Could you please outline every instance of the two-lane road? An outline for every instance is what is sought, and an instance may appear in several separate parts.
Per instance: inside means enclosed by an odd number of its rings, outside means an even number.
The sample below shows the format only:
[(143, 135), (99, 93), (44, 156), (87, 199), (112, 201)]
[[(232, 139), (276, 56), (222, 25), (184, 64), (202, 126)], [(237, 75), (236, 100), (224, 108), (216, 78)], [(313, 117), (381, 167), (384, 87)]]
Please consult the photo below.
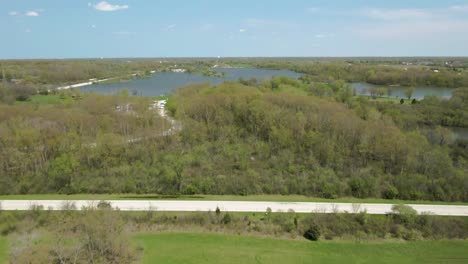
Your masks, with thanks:
[[(181, 211), (193, 212), (200, 211), (214, 211), (218, 208), (223, 211), (236, 212), (265, 212), (270, 208), (272, 212), (289, 212), (293, 211), (299, 213), (329, 213), (336, 212), (340, 213), (344, 212), (355, 213), (365, 211), (370, 214), (385, 214), (391, 212), (393, 204), (378, 204), (326, 203), (304, 202), (257, 202), (235, 201), (190, 201), (176, 200), (172, 201), (166, 200), (106, 200), (114, 208), (123, 211)], [(94, 200), (0, 200), (0, 210), (29, 210), (35, 207), (39, 206), (46, 210), (80, 210), (86, 207), (96, 207), (100, 201)], [(468, 206), (448, 205), (433, 205), (407, 204), (420, 213), (424, 213), (436, 215), (464, 216), (468, 216)]]

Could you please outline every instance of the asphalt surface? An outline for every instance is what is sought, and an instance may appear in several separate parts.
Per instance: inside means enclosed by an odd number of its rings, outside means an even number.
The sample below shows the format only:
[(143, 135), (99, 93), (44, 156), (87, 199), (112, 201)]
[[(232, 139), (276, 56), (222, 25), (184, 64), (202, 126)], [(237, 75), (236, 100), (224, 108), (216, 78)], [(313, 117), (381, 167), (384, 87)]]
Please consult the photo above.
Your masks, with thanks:
[[(363, 204), (341, 203), (288, 202), (257, 202), (235, 201), (187, 201), (179, 200), (175, 201), (163, 200), (108, 200), (107, 202), (115, 209), (123, 211), (177, 211), (181, 212), (186, 211), (190, 212), (203, 211), (215, 211), (218, 207), (221, 211), (238, 212), (266, 212), (269, 208), (273, 212), (321, 213), (331, 213), (335, 212), (340, 213), (346, 212), (351, 213), (356, 213), (365, 211), (369, 214), (386, 214), (392, 211), (392, 204)], [(40, 207), (45, 210), (80, 210), (84, 208), (95, 207), (100, 203), (96, 200), (76, 200), (72, 201), (62, 200), (0, 200), (0, 210), (29, 210)], [(419, 213), (423, 213), (435, 215), (460, 216), (468, 216), (468, 206), (446, 205), (421, 205), (407, 204)]]

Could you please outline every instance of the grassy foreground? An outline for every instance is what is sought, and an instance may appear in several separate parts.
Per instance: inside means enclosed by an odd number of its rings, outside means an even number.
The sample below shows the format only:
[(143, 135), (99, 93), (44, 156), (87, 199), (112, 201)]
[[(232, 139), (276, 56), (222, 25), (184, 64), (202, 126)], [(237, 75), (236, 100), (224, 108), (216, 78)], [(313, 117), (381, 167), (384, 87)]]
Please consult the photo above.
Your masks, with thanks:
[(413, 242), (378, 242), (374, 243), (293, 241), (268, 238), (249, 237), (209, 234), (194, 234), (166, 233), (164, 234), (143, 234), (136, 236), (135, 240), (144, 247), (144, 254), (142, 263), (234, 263), (279, 263), (283, 264), (292, 263), (432, 263), (468, 263), (468, 241), (435, 241)]
[[(316, 242), (284, 240), (280, 239), (240, 236), (209, 234), (165, 233), (161, 234), (140, 234), (135, 236), (134, 240), (145, 249), (141, 263), (145, 264), (156, 263), (164, 263), (173, 264), (184, 263), (188, 264), (193, 263), (274, 263), (396, 263), (468, 263), (468, 241), (430, 241), (408, 242), (336, 242), (322, 241)], [(0, 237), (0, 264), (7, 263), (8, 250), (6, 237)]]
[(169, 195), (147, 194), (78, 194), (74, 195), (56, 194), (35, 194), (31, 195), (0, 195), (0, 200), (169, 200), (216, 201), (266, 201), (289, 202), (318, 202), (341, 203), (376, 203), (399, 204), (435, 204), (458, 205), (468, 205), (468, 203), (462, 202), (450, 202), (428, 201), (416, 201), (394, 200), (390, 200), (374, 198), (361, 199), (355, 198), (347, 198), (329, 199), (303, 196), (299, 195), (248, 195), (244, 196), (232, 195)]
[(0, 235), (0, 264), (7, 263), (8, 250), (7, 249), (7, 239), (4, 237)]

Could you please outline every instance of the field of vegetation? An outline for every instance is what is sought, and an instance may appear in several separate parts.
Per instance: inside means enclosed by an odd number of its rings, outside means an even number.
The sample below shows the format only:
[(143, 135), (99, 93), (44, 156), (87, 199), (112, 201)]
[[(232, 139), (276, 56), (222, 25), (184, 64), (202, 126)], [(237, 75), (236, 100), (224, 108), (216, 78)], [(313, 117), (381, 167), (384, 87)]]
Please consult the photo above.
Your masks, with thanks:
[[(465, 263), (468, 258), (466, 250), (467, 241), (430, 241), (408, 242), (395, 241), (387, 242), (363, 242), (341, 241), (311, 243), (307, 241), (298, 241), (261, 237), (227, 235), (195, 233), (166, 233), (154, 234), (149, 233), (135, 235), (132, 240), (143, 249), (140, 263), (241, 263), (361, 263)], [(0, 237), (0, 263), (7, 263), (8, 257), (7, 242), (6, 238)]]
[[(157, 260), (164, 263), (293, 263), (329, 262), (374, 263), (466, 263), (467, 218), (418, 215), (403, 203), (465, 204), (468, 200), (468, 140), (455, 138), (447, 126), (468, 127), (468, 91), (460, 87), (449, 100), (433, 97), (418, 101), (407, 100), (402, 104), (397, 100), (354, 96), (346, 82), (338, 80), (320, 81), (298, 80), (279, 77), (268, 81), (246, 80), (225, 83), (214, 87), (208, 84), (194, 84), (181, 88), (168, 98), (167, 108), (172, 116), (184, 125), (179, 133), (162, 137), (157, 135), (171, 126), (148, 107), (152, 99), (129, 96), (127, 90), (112, 96), (83, 94), (76, 90), (35, 94), (30, 91), (7, 85), (0, 88), (0, 199), (155, 199), (281, 201), (324, 201), (362, 203), (397, 203), (389, 215), (343, 214), (249, 213), (212, 212), (198, 213), (125, 212), (111, 211), (103, 202), (98, 210), (53, 212), (36, 209), (26, 212), (0, 212), (0, 262), (14, 259), (16, 263), (63, 261), (118, 263), (151, 263)], [(136, 137), (142, 140), (128, 142)]]
[(145, 252), (142, 259), (142, 263), (166, 263), (170, 264), (187, 263), (396, 263), (465, 263), (468, 259), (468, 253), (466, 249), (468, 242), (462, 241), (386, 242), (388, 243), (325, 242), (311, 243), (307, 241), (291, 241), (279, 239), (240, 236), (203, 234), (178, 233), (165, 233), (161, 234), (140, 234), (135, 239), (142, 244)]
[(8, 249), (7, 238), (0, 235), (0, 263), (2, 264), (6, 264), (8, 259)]
[[(153, 259), (159, 259), (163, 262), (186, 263), (210, 262), (232, 263), (244, 258), (248, 261), (260, 261), (267, 264), (271, 260), (290, 260), (293, 264), (298, 261), (307, 262), (312, 258), (339, 262), (348, 256), (353, 262), (369, 254), (369, 261), (375, 261), (375, 257), (381, 256), (391, 263), (395, 261), (428, 261), (441, 262), (466, 260), (466, 240), (468, 236), (468, 219), (463, 217), (446, 217), (426, 215), (417, 215), (413, 209), (403, 205), (395, 206), (391, 214), (385, 215), (369, 215), (365, 213), (351, 214), (319, 214), (273, 213), (269, 211), (262, 213), (234, 213), (218, 211), (190, 213), (170, 212), (124, 212), (111, 210), (106, 202), (101, 202), (98, 209), (89, 209), (82, 211), (43, 211), (38, 208), (21, 212), (0, 211), (0, 259), (8, 258), (16, 263), (68, 263), (75, 260), (79, 263), (131, 263), (142, 260), (144, 264)], [(64, 205), (64, 209), (73, 209), (73, 205)], [(184, 254), (173, 254), (182, 250), (186, 250)]]
[[(447, 126), (468, 127), (468, 89), (459, 88), (449, 100), (429, 96), (417, 102), (403, 104), (354, 96), (347, 82), (340, 80), (316, 81), (278, 78), (261, 82), (254, 79), (229, 82), (213, 87), (208, 84), (194, 84), (181, 88), (169, 97), (168, 106), (171, 115), (183, 124), (183, 129), (178, 133), (160, 137), (154, 137), (171, 126), (149, 109), (150, 98), (131, 97), (126, 90), (117, 95), (82, 94), (78, 91), (44, 92), (40, 95), (18, 94), (17, 84), (0, 88), (0, 158), (0, 194), (110, 194), (115, 193), (173, 195), (297, 195), (329, 199), (341, 198), (414, 200), (456, 202), (468, 202), (468, 142), (464, 138), (456, 139)], [(279, 67), (296, 64), (277, 60)], [(193, 67), (205, 67), (209, 62), (194, 63)], [(134, 138), (145, 138), (145, 141), (128, 142)], [(13, 97), (18, 102), (12, 105), (9, 99)], [(366, 67), (377, 66), (367, 62)]]
[[(361, 263), (464, 263), (468, 258), (466, 250), (467, 241), (430, 241), (408, 242), (395, 241), (387, 242), (364, 242), (340, 241), (311, 243), (307, 241), (298, 241), (261, 237), (227, 235), (195, 233), (166, 233), (154, 234), (149, 233), (135, 235), (132, 241), (144, 249), (139, 263), (241, 263)], [(8, 255), (5, 238), (0, 238), (0, 263), (7, 263)]]

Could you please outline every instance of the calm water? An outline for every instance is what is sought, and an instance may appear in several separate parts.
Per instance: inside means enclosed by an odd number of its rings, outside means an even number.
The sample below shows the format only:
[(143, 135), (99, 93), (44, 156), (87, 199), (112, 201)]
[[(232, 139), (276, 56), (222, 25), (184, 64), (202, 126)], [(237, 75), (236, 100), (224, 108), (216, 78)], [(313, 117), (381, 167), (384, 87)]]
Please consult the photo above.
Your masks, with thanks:
[(302, 75), (293, 71), (283, 70), (253, 69), (252, 68), (228, 68), (224, 69), (216, 69), (217, 72), (224, 72), (224, 77), (209, 77), (198, 74), (163, 72), (153, 74), (150, 78), (136, 79), (126, 82), (100, 84), (96, 84), (80, 88), (83, 91), (93, 91), (98, 93), (111, 94), (116, 93), (120, 90), (124, 89), (128, 89), (130, 93), (135, 90), (137, 90), (139, 95), (148, 96), (157, 96), (171, 93), (177, 88), (190, 83), (201, 83), (208, 82), (215, 86), (225, 81), (232, 81), (237, 80), (240, 78), (246, 79), (255, 78), (258, 80), (263, 80), (270, 79), (274, 76), (286, 76), (292, 78), (298, 78)]
[[(392, 93), (387, 96), (397, 98), (406, 98), (405, 91), (408, 87), (396, 86), (383, 86), (370, 84), (366, 83), (359, 82), (357, 83), (350, 83), (351, 87), (355, 90), (357, 95), (366, 95), (370, 96), (370, 89), (375, 88), (384, 87), (388, 88), (390, 93)], [(454, 89), (450, 88), (445, 88), (423, 87), (415, 87), (415, 89), (412, 98), (423, 99), (427, 95), (435, 95), (440, 96), (444, 98), (448, 98), (452, 97), (452, 94)]]

